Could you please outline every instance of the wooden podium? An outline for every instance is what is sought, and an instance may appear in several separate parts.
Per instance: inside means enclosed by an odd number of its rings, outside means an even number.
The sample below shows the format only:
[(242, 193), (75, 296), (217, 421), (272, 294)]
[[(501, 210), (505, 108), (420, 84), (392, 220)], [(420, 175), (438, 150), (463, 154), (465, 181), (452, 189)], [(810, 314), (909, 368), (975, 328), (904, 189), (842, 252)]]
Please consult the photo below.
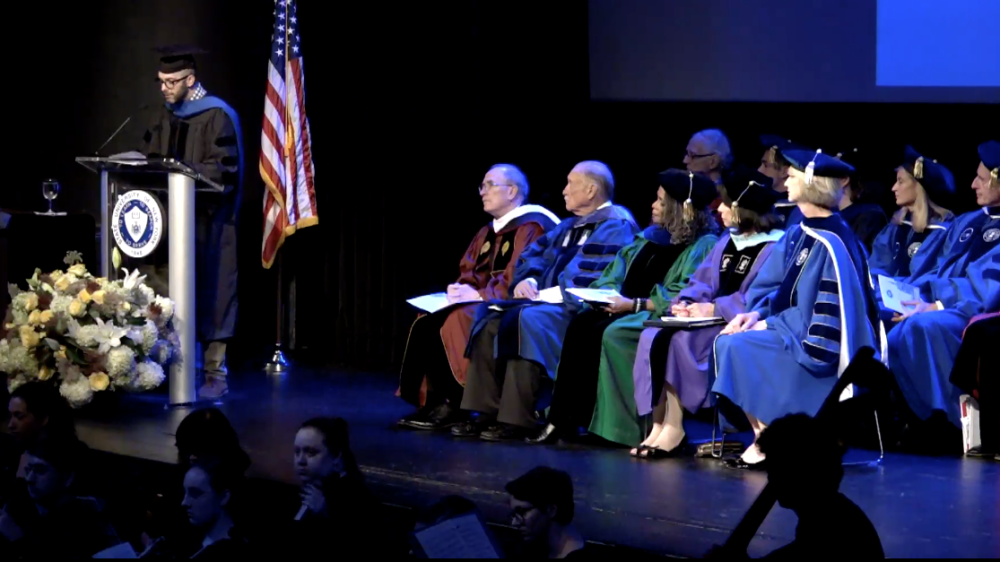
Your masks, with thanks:
[(101, 275), (111, 280), (118, 277), (111, 260), (114, 241), (111, 224), (114, 207), (120, 195), (131, 190), (166, 191), (168, 195), (167, 223), (169, 254), (169, 295), (175, 304), (173, 322), (181, 341), (181, 360), (172, 363), (169, 375), (169, 403), (172, 407), (197, 402), (195, 359), (196, 355), (196, 256), (195, 192), (202, 191), (221, 193), (225, 187), (207, 178), (184, 163), (173, 159), (138, 159), (119, 157), (79, 157), (75, 161), (100, 175), (101, 196), (100, 253)]

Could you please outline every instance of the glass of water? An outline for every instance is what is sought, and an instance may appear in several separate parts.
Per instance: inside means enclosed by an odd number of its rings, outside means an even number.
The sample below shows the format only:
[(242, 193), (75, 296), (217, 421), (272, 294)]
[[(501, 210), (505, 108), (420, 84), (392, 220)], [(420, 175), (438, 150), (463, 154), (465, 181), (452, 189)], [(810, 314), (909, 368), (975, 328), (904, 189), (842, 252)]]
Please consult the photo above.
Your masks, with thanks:
[(60, 188), (60, 184), (55, 179), (48, 179), (43, 182), (42, 187), (43, 196), (48, 202), (49, 207), (48, 210), (47, 215), (54, 215), (53, 208), (53, 202), (59, 194)]

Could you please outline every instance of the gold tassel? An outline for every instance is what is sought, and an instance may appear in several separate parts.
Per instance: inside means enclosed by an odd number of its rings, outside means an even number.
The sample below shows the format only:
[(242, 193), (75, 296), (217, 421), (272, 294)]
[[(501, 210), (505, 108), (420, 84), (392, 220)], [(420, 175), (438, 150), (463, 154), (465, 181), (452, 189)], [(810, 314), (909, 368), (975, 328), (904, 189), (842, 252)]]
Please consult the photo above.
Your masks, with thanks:
[(695, 216), (695, 212), (692, 199), (693, 191), (693, 182), (694, 174), (689, 171), (689, 197), (684, 201), (683, 208), (683, 217), (686, 222), (690, 223), (694, 221)]
[(917, 158), (914, 164), (914, 178), (918, 180), (923, 179), (924, 175), (924, 169), (923, 156)]
[(779, 147), (773, 146), (768, 149), (765, 159), (768, 164), (773, 165), (776, 163), (776, 153)]
[(818, 149), (815, 154), (813, 158), (810, 162), (806, 167), (805, 174), (805, 183), (808, 185), (812, 184), (815, 172), (815, 164), (816, 156), (822, 153), (822, 149)]
[(990, 171), (990, 175), (993, 185), (1000, 185), (1000, 179), (998, 179), (998, 175), (1000, 175), (1000, 168), (995, 167)]
[(740, 209), (738, 201), (734, 201), (731, 209), (732, 221), (737, 227), (741, 221), (740, 213)]

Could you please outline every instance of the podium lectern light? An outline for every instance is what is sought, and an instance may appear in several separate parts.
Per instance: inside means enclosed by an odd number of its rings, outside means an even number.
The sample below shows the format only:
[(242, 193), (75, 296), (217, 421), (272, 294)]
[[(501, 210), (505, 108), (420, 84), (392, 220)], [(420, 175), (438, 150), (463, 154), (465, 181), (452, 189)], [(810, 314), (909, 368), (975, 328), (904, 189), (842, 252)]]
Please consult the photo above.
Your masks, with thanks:
[(169, 376), (169, 404), (173, 406), (195, 403), (196, 399), (195, 357), (196, 349), (196, 295), (195, 191), (224, 192), (222, 185), (205, 177), (184, 163), (173, 159), (137, 159), (106, 157), (78, 157), (77, 162), (100, 175), (101, 195), (101, 274), (109, 279), (118, 277), (111, 263), (114, 240), (110, 223), (118, 194), (134, 189), (168, 192), (169, 293), (175, 304), (173, 321), (181, 342), (181, 360), (172, 363)]

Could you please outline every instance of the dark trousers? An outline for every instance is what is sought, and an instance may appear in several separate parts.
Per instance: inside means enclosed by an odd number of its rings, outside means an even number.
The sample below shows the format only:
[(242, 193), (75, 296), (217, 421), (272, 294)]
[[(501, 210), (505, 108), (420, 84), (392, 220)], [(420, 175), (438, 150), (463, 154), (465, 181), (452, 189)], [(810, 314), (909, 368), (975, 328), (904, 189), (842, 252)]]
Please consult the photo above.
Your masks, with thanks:
[(980, 408), (980, 434), (983, 452), (1000, 453), (1000, 378), (995, 367), (995, 354), (990, 347), (1000, 340), (1000, 317), (991, 317), (972, 323), (967, 329), (957, 356), (950, 381), (964, 392), (976, 397)]
[(652, 402), (651, 406), (654, 408), (659, 404), (663, 389), (664, 384), (670, 345), (672, 337), (680, 330), (676, 328), (662, 328), (655, 336), (650, 349), (650, 371), (652, 374), (652, 387), (651, 398)]
[(502, 360), (495, 359), (495, 339), (500, 327), (501, 318), (496, 318), (487, 322), (483, 329), (472, 338), (470, 360), (464, 395), (461, 404), (463, 410), (479, 412), (488, 416), (495, 416), (499, 422), (522, 427), (534, 427), (537, 422), (536, 411), (545, 407), (539, 403), (552, 383), (542, 367), (530, 361), (518, 358)]
[(425, 405), (432, 407), (447, 402), (456, 405), (462, 403), (463, 387), (454, 379), (440, 334), (441, 329), (451, 309), (417, 318), (411, 328), (400, 373), (400, 396), (409, 403), (419, 406), (419, 395), (421, 386), (426, 377), (427, 383), (427, 393)]
[(574, 317), (567, 329), (556, 377), (556, 384), (549, 416), (549, 422), (558, 428), (569, 430), (589, 426), (596, 406), (597, 391), (603, 334), (607, 326), (625, 314), (610, 315), (597, 309), (588, 309)]

